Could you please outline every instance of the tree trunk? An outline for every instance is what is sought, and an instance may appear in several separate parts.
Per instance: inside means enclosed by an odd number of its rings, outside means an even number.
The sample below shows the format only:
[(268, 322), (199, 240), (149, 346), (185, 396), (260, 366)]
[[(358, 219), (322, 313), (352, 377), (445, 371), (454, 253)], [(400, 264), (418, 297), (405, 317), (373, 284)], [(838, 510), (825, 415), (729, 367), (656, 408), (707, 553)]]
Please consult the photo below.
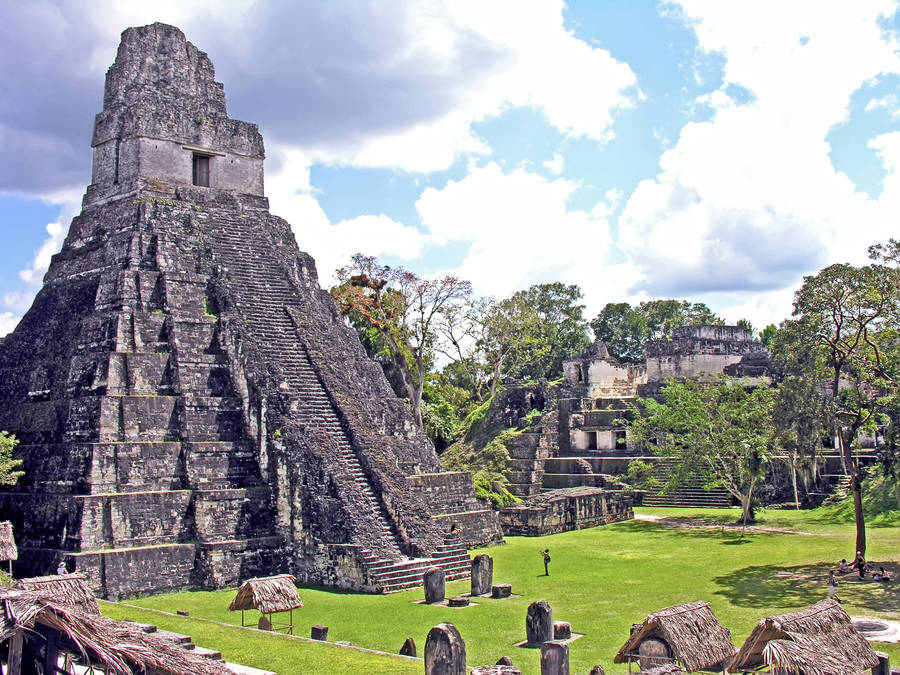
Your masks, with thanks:
[(420, 349), (416, 356), (418, 375), (418, 381), (416, 389), (414, 393), (413, 406), (413, 412), (420, 430), (424, 430), (421, 409), (421, 404), (424, 387), (424, 378), (423, 357)]
[(740, 499), (742, 508), (742, 527), (741, 536), (743, 536), (747, 523), (753, 519), (752, 510), (752, 492), (746, 495), (741, 495)]
[(796, 458), (792, 458), (790, 469), (791, 469), (791, 475), (792, 481), (793, 491), (795, 502), (795, 507), (798, 511), (800, 507), (798, 491), (797, 478), (796, 462)]
[(851, 427), (848, 431), (846, 439), (844, 433), (839, 433), (838, 436), (841, 448), (841, 454), (850, 477), (853, 497), (854, 513), (856, 528), (856, 550), (865, 556), (866, 552), (866, 533), (861, 491), (861, 479), (858, 465), (852, 454), (852, 440), (857, 430)]

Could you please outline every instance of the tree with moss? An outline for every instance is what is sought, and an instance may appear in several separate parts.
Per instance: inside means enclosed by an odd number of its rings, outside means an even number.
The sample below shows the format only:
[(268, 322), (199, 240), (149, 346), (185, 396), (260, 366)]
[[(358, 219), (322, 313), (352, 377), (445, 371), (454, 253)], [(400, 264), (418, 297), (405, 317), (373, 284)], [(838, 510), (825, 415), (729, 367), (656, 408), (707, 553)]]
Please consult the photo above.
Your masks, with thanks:
[(24, 472), (17, 469), (22, 465), (22, 460), (14, 458), (13, 451), (18, 443), (18, 439), (6, 431), (0, 431), (0, 485), (14, 485), (24, 473)]

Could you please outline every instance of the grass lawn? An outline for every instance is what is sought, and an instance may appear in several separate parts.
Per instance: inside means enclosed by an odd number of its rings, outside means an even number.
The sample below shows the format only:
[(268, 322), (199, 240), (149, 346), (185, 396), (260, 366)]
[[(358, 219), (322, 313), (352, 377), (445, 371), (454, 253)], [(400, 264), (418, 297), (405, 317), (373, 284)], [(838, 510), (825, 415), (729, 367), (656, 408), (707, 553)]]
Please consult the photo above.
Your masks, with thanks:
[[(539, 673), (539, 651), (513, 646), (525, 637), (524, 620), (529, 603), (547, 599), (554, 611), (554, 619), (571, 622), (573, 631), (585, 636), (570, 645), (571, 672), (586, 673), (598, 662), (610, 673), (627, 673), (627, 666), (612, 664), (613, 657), (628, 635), (630, 626), (658, 608), (699, 599), (706, 600), (740, 646), (760, 617), (799, 609), (826, 597), (827, 570), (842, 558), (853, 559), (854, 525), (830, 522), (815, 511), (764, 511), (757, 524), (771, 531), (755, 531), (741, 539), (738, 532), (717, 525), (736, 521), (739, 510), (637, 509), (638, 514), (665, 518), (661, 521), (640, 520), (540, 538), (508, 537), (506, 545), (485, 550), (494, 558), (494, 583), (509, 583), (520, 597), (504, 600), (478, 599), (475, 607), (456, 609), (412, 604), (423, 596), (421, 589), (385, 596), (345, 594), (316, 589), (300, 589), (305, 607), (294, 614), (297, 635), (308, 636), (312, 624), (329, 625), (329, 640), (344, 640), (363, 647), (396, 653), (408, 635), (414, 637), (421, 656), (428, 629), (442, 621), (454, 622), (465, 640), (469, 665), (494, 664), (501, 655), (509, 655), (523, 673)], [(192, 620), (196, 617), (240, 624), (240, 614), (226, 611), (234, 590), (215, 592), (187, 592), (136, 599), (130, 603), (171, 612), (189, 610), (192, 619), (153, 615), (118, 604), (103, 604), (104, 613), (115, 618), (131, 618), (192, 635), (199, 645), (220, 649), (228, 660), (274, 669), (281, 675), (296, 673), (389, 673), (424, 672), (421, 664), (232, 629)], [(900, 619), (900, 579), (891, 585), (858, 581), (850, 574), (842, 579), (837, 592), (849, 614)], [(900, 574), (900, 527), (868, 527), (868, 560)], [(894, 666), (900, 664), (900, 645), (878, 643), (875, 648), (889, 653)], [(552, 557), (550, 577), (544, 577), (540, 550), (549, 547)], [(448, 583), (447, 596), (468, 592), (468, 582)], [(688, 527), (701, 519), (706, 527)]]

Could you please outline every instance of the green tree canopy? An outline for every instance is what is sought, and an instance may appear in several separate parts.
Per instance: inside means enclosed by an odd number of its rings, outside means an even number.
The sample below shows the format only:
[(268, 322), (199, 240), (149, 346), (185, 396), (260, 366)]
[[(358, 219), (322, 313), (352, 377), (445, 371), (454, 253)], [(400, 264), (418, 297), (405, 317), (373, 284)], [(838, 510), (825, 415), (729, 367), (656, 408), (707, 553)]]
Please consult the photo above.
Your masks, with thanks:
[(634, 416), (629, 425), (633, 440), (653, 447), (657, 454), (678, 459), (666, 486), (670, 490), (691, 477), (702, 476), (707, 487), (721, 486), (741, 503), (745, 523), (752, 518), (752, 501), (754, 490), (764, 475), (766, 464), (771, 460), (776, 436), (773, 415), (775, 400), (774, 390), (767, 386), (751, 388), (740, 380), (724, 378), (715, 385), (671, 379), (666, 382), (661, 391), (664, 403), (651, 399), (639, 399), (633, 407)]
[(6, 431), (0, 431), (0, 485), (14, 485), (24, 473), (24, 472), (17, 469), (22, 465), (22, 460), (14, 458), (13, 453), (14, 449), (18, 443), (18, 439)]
[(782, 323), (773, 340), (774, 355), (786, 374), (800, 376), (829, 394), (828, 419), (822, 419), (822, 425), (831, 424), (833, 433), (838, 437), (844, 464), (851, 478), (857, 531), (856, 550), (866, 553), (866, 541), (861, 489), (861, 474), (853, 449), (861, 430), (873, 431), (897, 393), (897, 371), (900, 366), (897, 324), (900, 295), (896, 268), (878, 264), (857, 267), (847, 264), (834, 264), (813, 275), (805, 277), (801, 288), (795, 293), (793, 318)]
[(579, 303), (582, 297), (582, 290), (576, 285), (566, 285), (558, 282), (534, 285), (527, 289), (513, 294), (507, 301), (517, 308), (511, 316), (521, 320), (520, 324), (524, 330), (525, 338), (517, 340), (505, 357), (510, 365), (508, 375), (524, 379), (555, 378), (562, 376), (562, 363), (564, 359), (580, 353), (590, 342), (588, 335), (588, 325), (583, 316), (584, 305)]
[(590, 323), (592, 329), (596, 338), (603, 341), (612, 355), (622, 361), (630, 363), (639, 363), (645, 359), (644, 346), (647, 341), (653, 339), (670, 338), (676, 327), (687, 325), (724, 324), (723, 320), (717, 316), (703, 303), (692, 303), (687, 300), (662, 299), (641, 302), (636, 308), (627, 303), (608, 303)]
[(382, 340), (402, 381), (419, 427), (423, 425), (421, 408), (426, 372), (432, 360), (438, 335), (437, 329), (441, 316), (458, 303), (466, 301), (471, 295), (471, 283), (451, 276), (439, 278), (422, 278), (409, 271), (380, 264), (374, 257), (355, 254), (349, 265), (336, 271), (340, 284), (330, 291), (340, 310), (360, 332), (376, 331)]

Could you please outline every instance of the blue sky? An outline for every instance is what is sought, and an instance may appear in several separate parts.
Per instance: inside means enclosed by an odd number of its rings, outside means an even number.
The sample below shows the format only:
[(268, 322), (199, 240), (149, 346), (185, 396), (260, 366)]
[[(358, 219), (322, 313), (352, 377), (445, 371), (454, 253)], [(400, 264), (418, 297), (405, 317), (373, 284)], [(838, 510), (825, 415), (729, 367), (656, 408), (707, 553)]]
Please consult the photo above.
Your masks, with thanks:
[(259, 123), (267, 148), (266, 188), (273, 212), (290, 220), (301, 248), (315, 256), (323, 282), (357, 250), (424, 274), (451, 273), (470, 279), (480, 294), (502, 297), (536, 282), (562, 281), (582, 287), (589, 318), (609, 302), (673, 297), (704, 301), (731, 321), (747, 316), (759, 327), (786, 317), (801, 278), (834, 261), (864, 262), (867, 245), (900, 234), (900, 21), (897, 0), (846, 3), (695, 0), (652, 2), (648, 0), (494, 0), (255, 2), (244, 0), (142, 2), (39, 1), (0, 4), (0, 65), (4, 74), (0, 113), (0, 335), (10, 331), (31, 302), (52, 253), (59, 248), (90, 176), (90, 136), (94, 113), (100, 112), (104, 71), (112, 63), (121, 29), (160, 20), (178, 25), (196, 46), (209, 53), (225, 87), (231, 117)]

